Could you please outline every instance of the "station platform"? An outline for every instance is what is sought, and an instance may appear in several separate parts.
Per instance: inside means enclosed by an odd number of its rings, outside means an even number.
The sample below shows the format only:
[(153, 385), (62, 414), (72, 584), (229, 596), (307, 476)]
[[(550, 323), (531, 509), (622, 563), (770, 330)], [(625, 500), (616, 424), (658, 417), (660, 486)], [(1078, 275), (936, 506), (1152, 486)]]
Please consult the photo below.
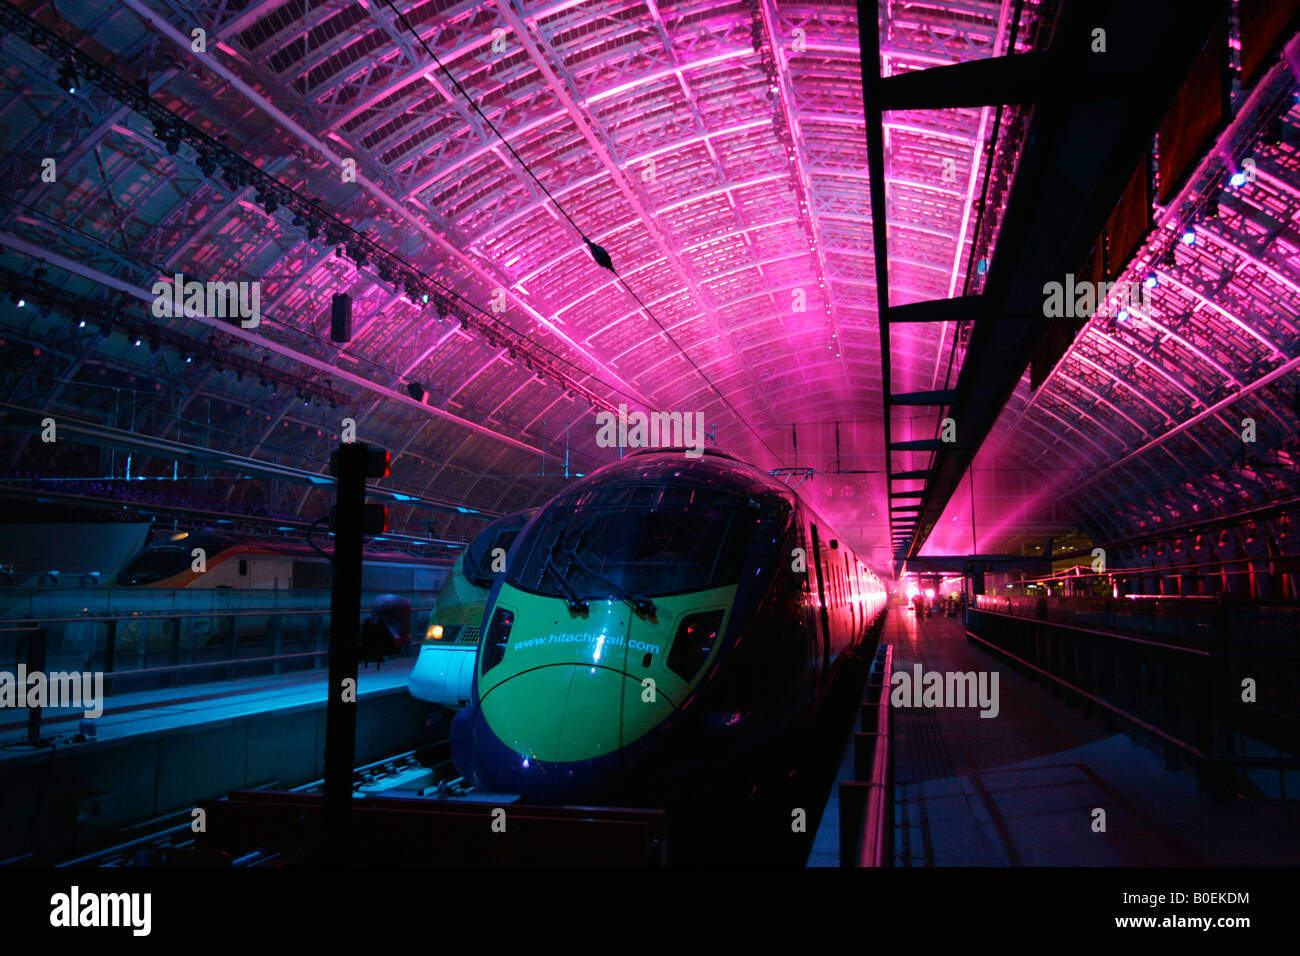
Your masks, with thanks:
[[(0, 861), (20, 859), (36, 845), (59, 857), (102, 845), (127, 828), (191, 809), (199, 799), (217, 798), (233, 790), (271, 786), (292, 787), (323, 776), (327, 672), (314, 671), (114, 695), (107, 699), (93, 739), (74, 741), (83, 712), (50, 711), (42, 718), (41, 735), (48, 745), (35, 749), (26, 744), (26, 710), (5, 711), (0, 728), (0, 816), (14, 824), (0, 832)], [(430, 743), (433, 724), (443, 719), (441, 709), (409, 696), (407, 682), (416, 659), (405, 657), (359, 671), (356, 752), (358, 764)]]
[[(981, 718), (979, 707), (897, 707), (893, 709), (895, 866), (1293, 866), (1300, 862), (1295, 836), (1300, 833), (1300, 801), (1241, 798), (1221, 804), (1200, 789), (1193, 774), (1166, 768), (1161, 755), (1104, 726), (1103, 721), (1042, 686), (1012, 664), (967, 638), (960, 618), (930, 617), (919, 620), (910, 608), (891, 607), (880, 641), (894, 646), (894, 671), (978, 672), (998, 673), (998, 716)], [(808, 866), (838, 866), (838, 781), (808, 858)], [(851, 745), (840, 768), (838, 780), (852, 779)], [(1094, 810), (1105, 810), (1105, 832), (1094, 832)]]

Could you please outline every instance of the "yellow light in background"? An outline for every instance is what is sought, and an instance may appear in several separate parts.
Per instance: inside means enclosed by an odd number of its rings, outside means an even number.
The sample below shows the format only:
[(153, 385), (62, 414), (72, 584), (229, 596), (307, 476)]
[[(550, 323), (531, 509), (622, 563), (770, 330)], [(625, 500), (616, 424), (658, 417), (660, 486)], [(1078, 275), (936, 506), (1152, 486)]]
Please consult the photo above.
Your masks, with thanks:
[(171, 536), (169, 540), (176, 541), (183, 540), (189, 536), (189, 532), (181, 532)]
[(442, 639), (443, 635), (443, 626), (436, 624), (431, 624), (427, 629), (426, 636), (426, 640), (430, 640), (437, 641)]

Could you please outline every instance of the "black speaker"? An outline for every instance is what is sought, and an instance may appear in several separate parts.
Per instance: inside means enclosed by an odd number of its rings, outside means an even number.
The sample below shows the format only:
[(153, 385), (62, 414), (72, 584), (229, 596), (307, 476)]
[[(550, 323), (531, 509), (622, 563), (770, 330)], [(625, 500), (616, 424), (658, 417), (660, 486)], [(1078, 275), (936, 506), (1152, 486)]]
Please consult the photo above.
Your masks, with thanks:
[(332, 308), (332, 325), (331, 336), (334, 342), (345, 343), (350, 341), (352, 333), (352, 301), (350, 295), (343, 293), (333, 295)]

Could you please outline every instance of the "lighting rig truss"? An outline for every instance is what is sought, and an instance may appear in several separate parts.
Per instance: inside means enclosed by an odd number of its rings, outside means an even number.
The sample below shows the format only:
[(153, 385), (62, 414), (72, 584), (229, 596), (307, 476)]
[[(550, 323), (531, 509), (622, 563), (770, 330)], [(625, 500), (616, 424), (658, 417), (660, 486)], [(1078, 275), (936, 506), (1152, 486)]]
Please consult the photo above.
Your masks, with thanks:
[(222, 348), (214, 332), (206, 341), (131, 315), (123, 307), (93, 300), (65, 291), (47, 281), (41, 267), (29, 277), (7, 267), (0, 267), (0, 284), (13, 295), (28, 299), (40, 310), (52, 310), (103, 328), (110, 327), (160, 347), (166, 346), (183, 356), (211, 362), (215, 367), (255, 376), (265, 384), (283, 385), (301, 395), (316, 398), (335, 407), (348, 404), (350, 396), (331, 385), (274, 368), (269, 363), (237, 355)]
[(172, 156), (183, 143), (197, 152), (196, 166), (205, 176), (213, 177), (220, 168), (222, 181), (231, 189), (254, 188), (256, 200), (270, 215), (282, 207), (293, 214), (292, 225), (304, 229), (309, 243), (321, 236), (360, 268), (372, 263), (376, 275), (421, 308), (432, 304), (440, 316), (458, 319), (464, 329), (478, 332), (492, 347), (506, 347), (512, 356), (542, 378), (549, 380), (566, 393), (606, 412), (617, 413), (617, 407), (576, 380), (549, 359), (542, 357), (532, 339), (478, 307), (452, 300), (456, 293), (317, 204), (154, 100), (144, 81), (133, 85), (13, 7), (0, 3), (0, 28), (15, 34), (86, 84), (93, 85), (153, 124), (153, 133)]

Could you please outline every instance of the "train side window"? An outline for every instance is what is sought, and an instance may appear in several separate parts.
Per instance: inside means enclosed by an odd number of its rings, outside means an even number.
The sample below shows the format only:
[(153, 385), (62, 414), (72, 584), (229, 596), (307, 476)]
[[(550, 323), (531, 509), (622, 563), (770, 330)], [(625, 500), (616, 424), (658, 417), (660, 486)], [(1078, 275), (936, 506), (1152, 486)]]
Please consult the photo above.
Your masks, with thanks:
[(239, 558), (238, 570), (239, 576), (247, 576), (248, 572), (248, 562), (246, 558)]

